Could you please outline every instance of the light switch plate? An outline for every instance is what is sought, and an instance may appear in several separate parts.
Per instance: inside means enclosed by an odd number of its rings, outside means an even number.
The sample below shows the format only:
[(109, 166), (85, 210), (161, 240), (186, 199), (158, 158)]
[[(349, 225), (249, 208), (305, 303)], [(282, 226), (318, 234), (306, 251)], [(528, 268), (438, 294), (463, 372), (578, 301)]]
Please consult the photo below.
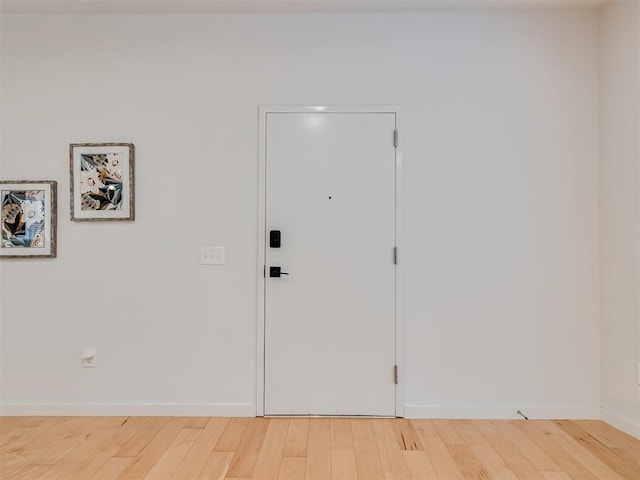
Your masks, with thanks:
[(81, 356), (82, 366), (86, 368), (94, 368), (96, 365), (96, 348), (84, 348)]
[(200, 265), (220, 265), (225, 264), (225, 247), (205, 247), (201, 247), (200, 258)]

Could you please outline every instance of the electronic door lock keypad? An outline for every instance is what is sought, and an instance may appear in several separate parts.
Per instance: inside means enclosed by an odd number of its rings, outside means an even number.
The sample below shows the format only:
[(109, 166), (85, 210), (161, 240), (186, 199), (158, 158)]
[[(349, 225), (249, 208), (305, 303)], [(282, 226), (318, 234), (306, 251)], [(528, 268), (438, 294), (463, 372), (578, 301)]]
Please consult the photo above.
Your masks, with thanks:
[(269, 244), (270, 248), (280, 248), (281, 246), (281, 231), (279, 230), (272, 230), (270, 231), (269, 240)]

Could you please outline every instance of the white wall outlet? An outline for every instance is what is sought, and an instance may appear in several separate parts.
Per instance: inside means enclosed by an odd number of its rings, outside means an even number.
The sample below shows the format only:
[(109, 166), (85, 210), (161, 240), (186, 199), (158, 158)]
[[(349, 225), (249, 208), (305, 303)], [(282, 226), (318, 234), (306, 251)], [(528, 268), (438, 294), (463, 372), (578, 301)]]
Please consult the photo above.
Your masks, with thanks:
[(216, 264), (220, 265), (225, 263), (225, 247), (201, 247), (200, 258), (200, 265), (212, 265)]
[(96, 349), (92, 348), (84, 348), (83, 352), (81, 356), (82, 366), (86, 368), (91, 368), (95, 367), (96, 353)]

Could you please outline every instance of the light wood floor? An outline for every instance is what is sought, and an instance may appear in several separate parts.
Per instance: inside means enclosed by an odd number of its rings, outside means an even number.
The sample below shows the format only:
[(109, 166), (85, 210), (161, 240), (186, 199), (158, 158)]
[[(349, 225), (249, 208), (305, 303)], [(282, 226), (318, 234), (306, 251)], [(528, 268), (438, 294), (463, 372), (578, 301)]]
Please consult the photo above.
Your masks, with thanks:
[(600, 421), (485, 421), (374, 419), (314, 419), (118, 417), (1, 417), (0, 422), (0, 476), (3, 480), (32, 479), (86, 480), (91, 479), (249, 479), (421, 479), (602, 480), (640, 480), (640, 442)]

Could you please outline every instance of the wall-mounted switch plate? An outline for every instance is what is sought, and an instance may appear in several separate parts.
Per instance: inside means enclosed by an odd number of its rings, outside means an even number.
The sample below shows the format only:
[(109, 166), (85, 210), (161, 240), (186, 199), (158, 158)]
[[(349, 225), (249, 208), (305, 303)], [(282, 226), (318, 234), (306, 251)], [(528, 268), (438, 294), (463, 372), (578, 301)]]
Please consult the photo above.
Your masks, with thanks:
[(83, 352), (81, 356), (82, 366), (86, 368), (91, 368), (95, 367), (96, 355), (96, 349), (92, 348), (84, 348)]
[(220, 265), (225, 264), (225, 247), (201, 247), (200, 258), (200, 265)]

